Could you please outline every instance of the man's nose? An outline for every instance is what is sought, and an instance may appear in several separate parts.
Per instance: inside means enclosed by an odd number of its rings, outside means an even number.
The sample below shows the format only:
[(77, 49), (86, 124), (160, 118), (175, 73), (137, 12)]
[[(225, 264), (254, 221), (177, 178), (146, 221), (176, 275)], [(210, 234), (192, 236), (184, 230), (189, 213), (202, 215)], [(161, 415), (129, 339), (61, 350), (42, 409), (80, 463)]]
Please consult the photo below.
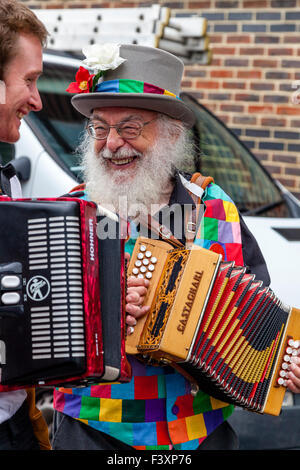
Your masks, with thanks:
[(42, 108), (43, 107), (41, 99), (37, 86), (35, 86), (33, 91), (32, 91), (29, 103), (33, 111), (40, 111)]
[(120, 136), (115, 128), (110, 128), (109, 131), (109, 133), (106, 140), (106, 147), (112, 152), (114, 152), (124, 145), (124, 139)]

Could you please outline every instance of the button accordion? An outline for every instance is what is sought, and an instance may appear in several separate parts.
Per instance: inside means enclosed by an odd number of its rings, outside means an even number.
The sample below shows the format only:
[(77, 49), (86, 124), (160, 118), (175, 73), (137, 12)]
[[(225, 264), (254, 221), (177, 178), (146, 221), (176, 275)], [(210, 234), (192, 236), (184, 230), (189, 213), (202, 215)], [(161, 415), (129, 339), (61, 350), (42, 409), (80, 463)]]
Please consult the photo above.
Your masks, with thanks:
[(72, 197), (29, 200), (0, 197), (0, 391), (39, 385), (54, 385), (77, 386), (98, 382), (130, 380), (131, 371), (125, 355), (125, 296), (126, 282), (124, 254), (124, 239), (120, 238), (99, 240), (97, 236), (97, 223), (105, 216), (100, 216), (96, 204)]
[(275, 295), (270, 288), (266, 287), (243, 267), (235, 266), (234, 262), (224, 262), (219, 254), (194, 245), (192, 249), (174, 248), (169, 242), (141, 237), (137, 239), (128, 270), (129, 275), (149, 278), (150, 286), (144, 303), (151, 307), (148, 315), (138, 321), (133, 334), (126, 338), (126, 351), (131, 354), (136, 354), (149, 362), (179, 365), (183, 372), (195, 378), (202, 390), (222, 400), (255, 412), (279, 415), (285, 391), (284, 379), (290, 358), (300, 352), (300, 310), (285, 306)]

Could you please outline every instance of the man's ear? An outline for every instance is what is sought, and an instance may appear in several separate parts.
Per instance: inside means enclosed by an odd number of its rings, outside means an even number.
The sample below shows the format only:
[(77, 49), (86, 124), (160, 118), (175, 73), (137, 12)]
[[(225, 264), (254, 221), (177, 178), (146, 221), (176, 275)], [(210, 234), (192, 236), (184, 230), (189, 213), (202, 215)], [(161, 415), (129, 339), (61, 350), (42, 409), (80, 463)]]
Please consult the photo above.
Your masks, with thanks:
[(170, 137), (172, 142), (176, 142), (177, 140), (180, 136), (182, 134), (183, 128), (182, 122), (179, 120), (173, 119), (173, 121), (172, 132), (170, 133)]

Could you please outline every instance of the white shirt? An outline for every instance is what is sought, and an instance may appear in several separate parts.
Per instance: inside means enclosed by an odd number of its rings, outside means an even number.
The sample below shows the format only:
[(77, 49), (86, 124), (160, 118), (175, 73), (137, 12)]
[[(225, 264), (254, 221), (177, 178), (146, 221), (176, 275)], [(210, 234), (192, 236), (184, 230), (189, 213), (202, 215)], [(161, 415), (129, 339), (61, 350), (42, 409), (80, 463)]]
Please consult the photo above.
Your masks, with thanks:
[(26, 391), (22, 389), (23, 390), (18, 390), (7, 392), (0, 392), (0, 424), (9, 419), (16, 413), (26, 399), (27, 395)]

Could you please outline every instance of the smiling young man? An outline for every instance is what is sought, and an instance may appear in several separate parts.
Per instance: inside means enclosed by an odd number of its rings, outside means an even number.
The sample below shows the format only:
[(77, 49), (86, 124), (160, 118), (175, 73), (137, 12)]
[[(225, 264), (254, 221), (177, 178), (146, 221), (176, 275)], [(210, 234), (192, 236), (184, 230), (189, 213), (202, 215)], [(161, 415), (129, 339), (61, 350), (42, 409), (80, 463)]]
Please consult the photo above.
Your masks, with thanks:
[(37, 81), (42, 72), (42, 51), (40, 39), (31, 33), (25, 32), (20, 32), (16, 38), (15, 53), (9, 61), (3, 66), (2, 79), (5, 85), (5, 103), (0, 106), (0, 117), (1, 121), (0, 140), (7, 142), (15, 142), (20, 138), (19, 130), (21, 123), (21, 119), (31, 111), (39, 111), (42, 107), (41, 101), (37, 87)]
[[(44, 26), (29, 9), (20, 3), (13, 0), (0, 0), (0, 71), (1, 89), (0, 112), (0, 141), (12, 143), (16, 142), (20, 135), (19, 130), (21, 123), (21, 119), (31, 111), (39, 111), (42, 106), (37, 87), (37, 81), (42, 71), (42, 48), (46, 41), (47, 32)], [(35, 406), (35, 394), (33, 389), (0, 393), (0, 450), (25, 450), (50, 449), (47, 426), (40, 412)]]

